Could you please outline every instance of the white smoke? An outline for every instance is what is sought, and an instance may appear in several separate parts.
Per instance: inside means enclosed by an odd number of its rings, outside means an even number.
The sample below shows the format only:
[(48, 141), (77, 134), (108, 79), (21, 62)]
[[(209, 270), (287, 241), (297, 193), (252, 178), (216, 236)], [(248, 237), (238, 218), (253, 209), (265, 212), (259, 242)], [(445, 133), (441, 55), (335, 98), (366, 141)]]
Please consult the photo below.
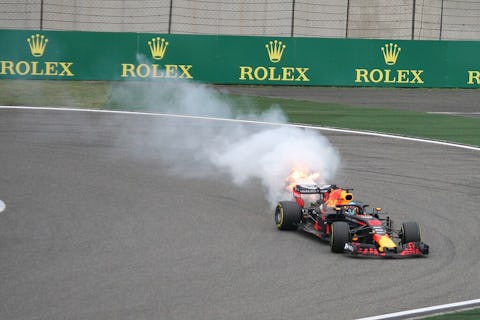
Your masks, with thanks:
[[(339, 162), (339, 154), (329, 141), (316, 130), (303, 129), (286, 125), (286, 117), (278, 107), (274, 106), (264, 112), (258, 112), (248, 99), (243, 100), (240, 110), (228, 97), (205, 85), (192, 82), (173, 81), (169, 82), (145, 83), (138, 87), (143, 91), (137, 93), (143, 100), (130, 103), (140, 103), (148, 107), (150, 111), (173, 114), (229, 119), (252, 120), (273, 123), (265, 124), (185, 118), (162, 118), (158, 136), (148, 138), (156, 140), (158, 149), (168, 145), (168, 151), (161, 154), (163, 161), (168, 162), (174, 175), (201, 175), (212, 176), (224, 174), (229, 175), (233, 182), (239, 185), (251, 180), (258, 180), (265, 188), (265, 198), (273, 205), (280, 200), (291, 199), (291, 193), (286, 190), (286, 179), (294, 168), (309, 173), (318, 173), (317, 183), (325, 183), (334, 178)], [(119, 85), (113, 99), (128, 100), (129, 83)]]
[(319, 178), (316, 183), (325, 183), (333, 178), (338, 167), (339, 156), (337, 152), (330, 144), (326, 138), (311, 130), (306, 130), (294, 127), (279, 127), (248, 134), (235, 141), (228, 149), (215, 150), (211, 152), (212, 162), (216, 165), (225, 169), (232, 176), (235, 183), (242, 184), (250, 179), (259, 179), (266, 190), (266, 199), (272, 204), (291, 196), (286, 189), (286, 179), (294, 169), (310, 173), (318, 173)]

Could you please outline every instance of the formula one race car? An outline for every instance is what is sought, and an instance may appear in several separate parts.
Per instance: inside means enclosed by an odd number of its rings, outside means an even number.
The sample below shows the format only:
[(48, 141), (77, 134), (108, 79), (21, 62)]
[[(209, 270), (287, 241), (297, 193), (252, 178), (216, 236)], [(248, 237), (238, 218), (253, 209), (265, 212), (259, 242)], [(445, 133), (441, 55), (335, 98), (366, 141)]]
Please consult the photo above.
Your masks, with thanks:
[[(404, 222), (399, 230), (394, 229), (392, 220), (388, 216), (382, 218), (382, 208), (376, 208), (369, 212), (365, 211), (368, 206), (355, 201), (353, 195), (349, 189), (343, 189), (333, 185), (319, 186), (315, 184), (298, 184), (293, 187), (294, 201), (280, 201), (275, 210), (275, 222), (278, 229), (283, 230), (295, 230), (299, 229), (312, 234), (325, 241), (330, 243), (331, 251), (335, 253), (347, 253), (357, 256), (368, 256), (392, 258), (417, 257), (428, 255), (429, 251), (429, 246), (422, 242), (419, 227), (416, 222)], [(305, 206), (305, 198), (313, 198), (310, 206)]]

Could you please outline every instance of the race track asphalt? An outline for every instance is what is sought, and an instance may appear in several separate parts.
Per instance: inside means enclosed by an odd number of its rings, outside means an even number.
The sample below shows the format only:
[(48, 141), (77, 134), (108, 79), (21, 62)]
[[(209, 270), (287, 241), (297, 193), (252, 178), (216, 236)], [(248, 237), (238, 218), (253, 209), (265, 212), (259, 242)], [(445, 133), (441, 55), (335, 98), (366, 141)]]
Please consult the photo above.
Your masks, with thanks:
[[(0, 216), (0, 320), (33, 319), (276, 319), (350, 319), (478, 298), (480, 283), (480, 221), (478, 213), (478, 197), (480, 193), (479, 151), (385, 138), (323, 132), (340, 153), (344, 162), (335, 183), (353, 187), (358, 198), (385, 209), (400, 226), (401, 221), (416, 220), (422, 228), (423, 238), (432, 248), (429, 258), (401, 260), (357, 259), (331, 253), (328, 245), (299, 232), (279, 232), (274, 225), (272, 209), (264, 198), (262, 186), (253, 181), (242, 187), (232, 184), (228, 176), (217, 173), (206, 175), (196, 173), (209, 171), (196, 165), (195, 159), (183, 145), (174, 142), (158, 144), (164, 131), (174, 127), (180, 134), (193, 134), (198, 122), (181, 119), (165, 121), (162, 117), (61, 111), (0, 109), (0, 197), (8, 207)], [(172, 169), (173, 160), (190, 172), (184, 174)], [(235, 127), (234, 123), (217, 123), (211, 125)], [(170, 153), (183, 156), (165, 161)]]

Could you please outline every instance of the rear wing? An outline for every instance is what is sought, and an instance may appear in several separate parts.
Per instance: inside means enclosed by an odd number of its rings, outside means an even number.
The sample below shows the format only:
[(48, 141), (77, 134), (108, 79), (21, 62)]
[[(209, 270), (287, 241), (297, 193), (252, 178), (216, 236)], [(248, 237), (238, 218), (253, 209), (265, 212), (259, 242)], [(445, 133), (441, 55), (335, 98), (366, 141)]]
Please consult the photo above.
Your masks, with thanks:
[(296, 184), (293, 188), (293, 195), (297, 203), (303, 208), (304, 206), (304, 202), (301, 197), (303, 194), (312, 195), (318, 195), (320, 196), (318, 200), (323, 203), (329, 207), (335, 207), (339, 206), (346, 205), (355, 198), (350, 192), (351, 188), (347, 189), (339, 188), (335, 185), (321, 185), (321, 186), (314, 184)]
[[(339, 188), (335, 185), (331, 184), (324, 185), (310, 184), (297, 184), (293, 186), (293, 191), (297, 191), (301, 194), (319, 194), (331, 191), (332, 190), (337, 189)], [(354, 190), (352, 189), (346, 189), (347, 191), (350, 190)]]
[(319, 186), (314, 184), (298, 184), (294, 186), (293, 189), (294, 194), (321, 194), (322, 192)]
[(303, 208), (304, 206), (304, 200), (302, 199), (302, 195), (316, 195), (320, 196), (314, 201), (317, 203), (324, 202), (325, 198), (328, 197), (328, 193), (333, 190), (338, 189), (335, 185), (319, 185), (311, 183), (312, 184), (298, 184), (294, 185), (293, 190), (293, 195), (297, 203)]

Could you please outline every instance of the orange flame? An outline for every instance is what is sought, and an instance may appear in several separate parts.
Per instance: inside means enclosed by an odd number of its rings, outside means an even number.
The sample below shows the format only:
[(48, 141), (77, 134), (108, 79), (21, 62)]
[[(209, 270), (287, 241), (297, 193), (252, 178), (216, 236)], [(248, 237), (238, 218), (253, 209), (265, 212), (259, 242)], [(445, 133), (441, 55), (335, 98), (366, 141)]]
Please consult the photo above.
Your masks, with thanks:
[(315, 184), (320, 178), (320, 174), (315, 172), (314, 173), (306, 172), (303, 171), (295, 168), (294, 167), (291, 171), (290, 175), (286, 178), (286, 187), (290, 192), (295, 185), (300, 183), (309, 184)]

